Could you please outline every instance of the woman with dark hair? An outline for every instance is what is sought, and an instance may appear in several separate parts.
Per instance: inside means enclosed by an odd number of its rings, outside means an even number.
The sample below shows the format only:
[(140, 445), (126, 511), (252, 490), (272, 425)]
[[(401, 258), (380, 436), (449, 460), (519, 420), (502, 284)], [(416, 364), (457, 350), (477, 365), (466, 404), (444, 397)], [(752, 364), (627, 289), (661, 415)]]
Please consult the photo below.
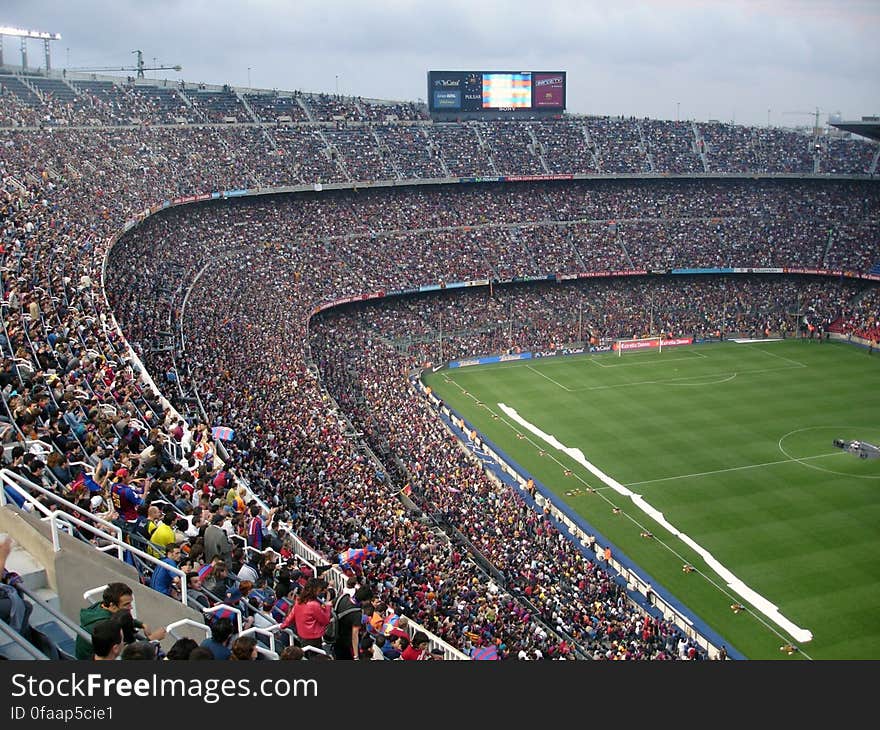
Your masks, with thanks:
[(46, 463), (47, 467), (57, 480), (66, 488), (73, 480), (73, 476), (66, 457), (58, 452), (54, 451), (48, 454)]
[(198, 643), (194, 640), (190, 638), (181, 638), (174, 643), (166, 655), (166, 660), (188, 660), (192, 651), (198, 647)]
[(422, 660), (430, 658), (429, 649), (429, 640), (426, 634), (422, 630), (415, 633), (406, 649), (401, 653), (401, 660)]
[(285, 596), (290, 593), (292, 586), (291, 572), (288, 566), (285, 564), (277, 569), (274, 586), (274, 590), (277, 596)]
[(330, 622), (331, 612), (330, 598), (327, 594), (327, 581), (320, 578), (310, 578), (297, 596), (294, 608), (287, 616), (282, 624), (282, 628), (288, 628), (291, 624), (295, 624), (295, 630), (303, 645), (321, 648), (325, 630)]

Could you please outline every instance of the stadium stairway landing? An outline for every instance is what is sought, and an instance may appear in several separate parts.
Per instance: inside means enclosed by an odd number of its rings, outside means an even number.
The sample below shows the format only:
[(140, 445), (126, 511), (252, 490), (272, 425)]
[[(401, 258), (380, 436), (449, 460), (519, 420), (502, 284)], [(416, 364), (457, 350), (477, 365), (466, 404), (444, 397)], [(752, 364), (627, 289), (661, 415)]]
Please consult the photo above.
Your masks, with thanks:
[[(34, 605), (28, 621), (32, 630), (29, 637), (30, 643), (50, 659), (74, 659), (75, 630), (51, 613), (49, 608), (60, 611), (60, 600), (58, 594), (49, 586), (46, 569), (35, 559), (33, 555), (16, 543), (13, 547), (6, 564), (7, 570), (20, 574), (25, 594), (25, 600)], [(20, 646), (4, 637), (0, 642), (0, 656), (9, 659), (32, 659)]]

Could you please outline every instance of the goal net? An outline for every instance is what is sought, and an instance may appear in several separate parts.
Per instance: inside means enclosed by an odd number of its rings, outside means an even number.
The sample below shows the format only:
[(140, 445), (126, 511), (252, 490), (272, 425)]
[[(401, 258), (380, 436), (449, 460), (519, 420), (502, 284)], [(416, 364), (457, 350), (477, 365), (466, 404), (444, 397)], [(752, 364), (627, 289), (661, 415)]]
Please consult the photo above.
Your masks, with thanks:
[(626, 352), (630, 352), (650, 350), (656, 349), (658, 352), (662, 352), (663, 346), (663, 339), (659, 336), (631, 339), (618, 339), (613, 342), (611, 350), (615, 351), (618, 357), (622, 356)]

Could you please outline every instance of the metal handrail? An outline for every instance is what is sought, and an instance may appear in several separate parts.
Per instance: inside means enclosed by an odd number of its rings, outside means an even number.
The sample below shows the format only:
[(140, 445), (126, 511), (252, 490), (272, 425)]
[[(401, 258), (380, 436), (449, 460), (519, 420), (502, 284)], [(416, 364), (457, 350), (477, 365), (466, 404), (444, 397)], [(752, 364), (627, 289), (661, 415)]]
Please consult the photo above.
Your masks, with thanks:
[[(178, 567), (170, 565), (155, 557), (127, 543), (119, 541), (119, 545), (125, 550), (157, 566), (162, 565), (165, 569), (181, 578), (180, 585), (180, 596), (179, 601), (187, 606), (187, 582), (186, 573)], [(116, 538), (111, 538), (116, 545)], [(107, 586), (105, 585), (101, 590)]]
[[(82, 467), (84, 472), (88, 473), (90, 477), (94, 478), (94, 465), (83, 461), (69, 461), (68, 464), (70, 466), (78, 466)], [(91, 473), (88, 472), (91, 470)]]
[[(105, 539), (112, 541), (112, 537), (97, 528), (60, 511), (52, 511), (15, 483), (3, 481), (5, 489), (0, 489), (0, 506), (6, 506), (7, 500), (5, 488), (13, 489), (22, 496), (31, 507), (44, 515), (43, 521), (49, 520), (50, 529), (54, 552), (59, 552), (61, 548), (58, 532), (59, 528), (57, 519), (65, 518), (70, 522), (81, 526), (96, 533)], [(120, 551), (120, 560), (123, 555)]]
[(227, 604), (221, 603), (210, 608), (202, 610), (203, 613), (212, 615), (222, 610), (230, 610), (236, 615), (237, 634), (242, 631), (242, 619), (241, 610), (233, 606)]
[[(44, 441), (37, 439), (28, 439), (22, 436), (21, 440), (5, 442), (3, 445), (4, 455), (8, 455), (15, 446), (22, 446), (26, 451), (30, 451), (32, 445), (37, 444), (46, 449), (46, 451), (51, 452), (54, 447)], [(12, 426), (16, 426), (16, 429), (20, 435), (21, 431), (17, 428), (17, 425), (14, 420), (8, 425)]]
[(77, 635), (91, 642), (91, 635), (79, 625), (53, 607), (46, 601), (38, 596), (21, 582), (17, 587), (54, 618), (76, 633)]
[(176, 639), (183, 638), (176, 633), (175, 634), (175, 629), (185, 626), (191, 626), (204, 631), (208, 640), (211, 636), (211, 628), (205, 624), (200, 623), (192, 619), (186, 618), (172, 623), (166, 626), (166, 632)]
[[(270, 547), (261, 550), (257, 548), (245, 544), (244, 547), (245, 555), (249, 552), (256, 553), (262, 556), (272, 553), (280, 558), (281, 554), (277, 551)], [(235, 537), (242, 539), (241, 536), (236, 535)], [(245, 540), (246, 544), (246, 538), (242, 538)]]
[[(109, 528), (115, 537), (121, 541), (123, 535), (122, 530), (119, 526), (100, 518), (49, 490), (28, 480), (9, 469), (0, 469), (0, 483), (18, 482), (10, 485), (22, 494), (20, 486), (31, 488), (67, 509), (87, 516), (89, 520)], [(26, 498), (30, 497), (29, 501), (35, 501), (28, 492)]]
[(239, 632), (238, 637), (249, 636), (254, 634), (266, 637), (269, 641), (269, 648), (266, 649), (257, 645), (257, 651), (267, 657), (274, 660), (280, 659), (276, 651), (275, 636), (272, 632), (266, 629), (255, 627), (251, 627), (247, 629)]
[(90, 601), (92, 597), (98, 594), (102, 594), (104, 590), (108, 587), (108, 584), (104, 584), (104, 585), (88, 590), (83, 593), (83, 600)]
[[(105, 533), (97, 528), (73, 516), (59, 510), (52, 511), (47, 509), (48, 514), (44, 517), (42, 521), (49, 521), (54, 529), (58, 529), (56, 521), (66, 522), (70, 525), (75, 525), (85, 530), (93, 533), (96, 537), (108, 539), (108, 544), (103, 546), (94, 546), (99, 552), (108, 552), (116, 547), (117, 557), (120, 561), (124, 560), (125, 543), (113, 539)], [(69, 534), (73, 535), (72, 526)]]

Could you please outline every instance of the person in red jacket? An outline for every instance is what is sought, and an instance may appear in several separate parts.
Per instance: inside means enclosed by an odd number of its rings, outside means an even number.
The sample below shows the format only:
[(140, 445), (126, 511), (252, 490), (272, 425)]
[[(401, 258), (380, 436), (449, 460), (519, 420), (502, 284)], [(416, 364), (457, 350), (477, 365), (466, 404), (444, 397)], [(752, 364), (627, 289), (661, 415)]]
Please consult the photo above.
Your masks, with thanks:
[(430, 659), (429, 648), (429, 640), (427, 636), (424, 632), (418, 631), (412, 638), (411, 642), (403, 651), (400, 658), (403, 660), (423, 660)]
[(331, 619), (331, 600), (327, 593), (327, 582), (320, 578), (311, 578), (299, 592), (293, 609), (287, 616), (280, 628), (289, 628), (293, 623), (297, 635), (304, 646), (322, 648), (322, 641), (325, 630)]

